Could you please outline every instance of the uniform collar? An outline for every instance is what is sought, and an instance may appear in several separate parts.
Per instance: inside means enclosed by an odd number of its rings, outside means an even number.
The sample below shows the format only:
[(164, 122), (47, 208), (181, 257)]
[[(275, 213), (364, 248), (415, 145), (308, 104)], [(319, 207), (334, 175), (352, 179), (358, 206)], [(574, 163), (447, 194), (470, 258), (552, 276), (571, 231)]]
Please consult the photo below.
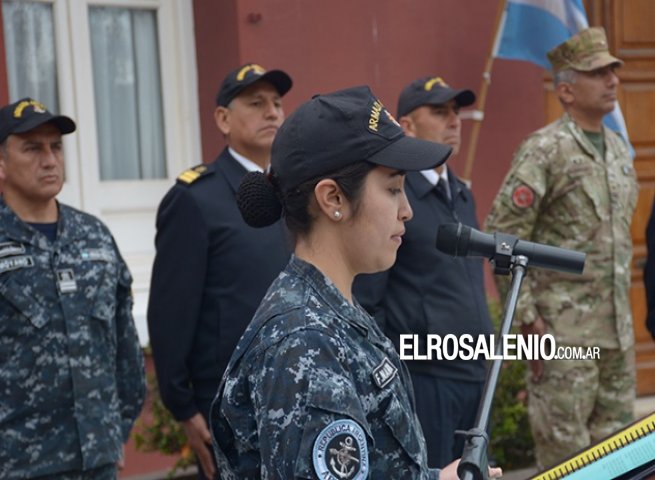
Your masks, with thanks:
[[(589, 156), (602, 163), (604, 160), (588, 138), (587, 137), (582, 129), (575, 121), (569, 113), (565, 113), (562, 118), (563, 121), (583, 151)], [(607, 137), (606, 127), (603, 125), (601, 126), (605, 140)]]
[(418, 198), (421, 198), (425, 196), (434, 189), (434, 185), (428, 181), (428, 179), (420, 172), (412, 171), (407, 173), (406, 178), (406, 182), (412, 189)]
[(87, 233), (86, 229), (80, 227), (82, 223), (82, 217), (83, 213), (76, 210), (68, 206), (58, 202), (59, 214), (57, 235), (57, 239), (55, 243), (59, 246), (74, 242), (81, 238), (85, 237)]
[(421, 173), (431, 185), (435, 186), (442, 181), (446, 182), (450, 186), (448, 168), (443, 164), (443, 170), (441, 174), (437, 173), (438, 172), (434, 169), (423, 170), (419, 173)]
[(54, 243), (50, 243), (45, 236), (21, 220), (7, 205), (0, 195), (0, 221), (7, 236), (13, 240), (32, 245), (44, 250), (50, 250), (56, 245), (63, 245), (73, 241), (85, 234), (81, 229), (70, 228), (75, 222), (74, 210), (67, 206), (57, 202), (57, 206), (59, 211), (57, 225), (57, 238)]
[[(406, 180), (418, 198), (423, 198), (435, 189), (436, 184), (431, 183), (422, 172), (411, 171), (407, 173)], [(463, 187), (461, 181), (458, 181), (451, 171), (448, 174), (448, 182), (453, 201), (458, 197), (467, 202), (467, 196), (462, 194), (463, 192)], [(442, 177), (437, 176), (440, 182)]]
[(294, 254), (292, 254), (288, 267), (292, 271), (297, 275), (305, 279), (321, 298), (334, 310), (345, 317), (349, 315), (350, 311), (353, 307), (339, 291), (330, 279), (321, 272), (313, 265), (299, 258)]
[(240, 164), (249, 172), (265, 172), (262, 168), (254, 162), (239, 153), (232, 148), (228, 147), (229, 152), (236, 161)]
[(11, 239), (20, 242), (40, 246), (39, 239), (42, 235), (20, 219), (8, 206), (2, 197), (0, 197), (0, 224), (2, 224), (5, 234)]
[(436, 186), (441, 179), (440, 175), (433, 169), (429, 169), (427, 170), (423, 170), (420, 172), (424, 177), (431, 185)]
[(211, 166), (212, 167), (221, 172), (234, 192), (236, 193), (244, 176), (246, 175), (247, 170), (231, 153), (231, 149), (226, 147), (217, 159)]
[(319, 297), (334, 311), (336, 312), (341, 319), (346, 321), (362, 332), (365, 336), (376, 337), (379, 330), (375, 328), (374, 321), (359, 304), (351, 305), (329, 278), (328, 278), (313, 265), (303, 260), (292, 254), (291, 259), (288, 265), (288, 269), (305, 280)]

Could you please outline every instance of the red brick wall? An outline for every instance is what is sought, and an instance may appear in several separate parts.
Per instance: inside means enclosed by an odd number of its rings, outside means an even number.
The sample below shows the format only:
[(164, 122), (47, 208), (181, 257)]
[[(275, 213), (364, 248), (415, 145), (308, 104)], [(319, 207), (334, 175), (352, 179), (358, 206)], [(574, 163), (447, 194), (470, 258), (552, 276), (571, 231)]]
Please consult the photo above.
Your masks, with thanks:
[[(268, 68), (283, 68), (294, 78), (294, 87), (284, 99), (287, 114), (312, 95), (360, 84), (368, 84), (388, 107), (395, 113), (397, 97), (404, 85), (418, 76), (437, 74), (445, 78), (452, 86), (479, 89), (482, 71), (493, 33), (497, 2), (473, 0), (228, 0), (216, 1), (194, 0), (203, 152), (206, 161), (212, 159), (223, 145), (211, 118), (215, 92), (225, 74), (240, 63), (257, 62)], [(506, 171), (513, 152), (526, 134), (544, 123), (544, 105), (541, 70), (524, 62), (495, 61), (487, 103), (486, 116), (480, 135), (472, 181), (481, 221), (483, 219)], [(464, 150), (449, 163), (456, 172), (462, 173), (472, 121), (464, 121)]]

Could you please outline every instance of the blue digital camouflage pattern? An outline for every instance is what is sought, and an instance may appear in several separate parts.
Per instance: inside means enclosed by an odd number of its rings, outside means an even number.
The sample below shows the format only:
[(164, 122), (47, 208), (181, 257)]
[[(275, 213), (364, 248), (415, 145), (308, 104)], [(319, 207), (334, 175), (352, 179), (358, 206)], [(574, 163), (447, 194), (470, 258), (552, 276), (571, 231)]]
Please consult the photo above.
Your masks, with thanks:
[[(411, 381), (393, 346), (362, 307), (350, 305), (331, 282), (315, 268), (294, 256), (273, 284), (235, 350), (212, 408), (210, 420), (219, 471), (223, 479), (318, 479), (313, 463), (312, 453), (316, 440), (325, 427), (339, 420), (353, 420), (365, 431), (369, 455), (369, 478), (418, 479), (438, 478), (439, 470), (428, 470), (424, 438), (415, 413)], [(338, 476), (342, 480), (357, 478), (358, 469)]]
[(118, 469), (116, 464), (109, 464), (107, 465), (89, 470), (82, 471), (60, 472), (52, 475), (40, 476), (32, 480), (116, 480)]
[(114, 463), (118, 460), (133, 423), (140, 411), (145, 393), (143, 358), (132, 317), (131, 276), (108, 229), (97, 218), (60, 204), (57, 238), (53, 244), (43, 235), (24, 223), (0, 199), (0, 479), (23, 478), (92, 469)]

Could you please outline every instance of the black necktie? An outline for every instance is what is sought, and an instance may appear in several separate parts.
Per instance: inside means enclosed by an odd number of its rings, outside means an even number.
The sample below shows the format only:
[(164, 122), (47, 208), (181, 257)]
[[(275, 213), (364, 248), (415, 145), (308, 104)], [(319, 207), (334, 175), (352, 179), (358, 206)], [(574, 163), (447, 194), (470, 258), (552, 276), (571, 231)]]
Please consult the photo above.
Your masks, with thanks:
[(444, 201), (448, 206), (452, 206), (452, 200), (449, 194), (449, 187), (444, 179), (440, 177), (435, 187), (437, 193)]

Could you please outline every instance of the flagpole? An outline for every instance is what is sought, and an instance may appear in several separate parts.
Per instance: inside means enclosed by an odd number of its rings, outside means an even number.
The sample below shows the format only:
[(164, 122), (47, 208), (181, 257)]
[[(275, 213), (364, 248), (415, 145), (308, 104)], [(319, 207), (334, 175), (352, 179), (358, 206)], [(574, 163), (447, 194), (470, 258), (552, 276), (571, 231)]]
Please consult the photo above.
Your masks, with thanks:
[(489, 86), (491, 82), (491, 72), (494, 59), (495, 51), (500, 40), (501, 30), (501, 23), (503, 19), (507, 0), (499, 0), (494, 25), (494, 35), (486, 62), (479, 91), (476, 109), (472, 117), (474, 121), (473, 127), (469, 141), (462, 179), (470, 185), (473, 165), (476, 152), (480, 129), (484, 115), (487, 94)]

